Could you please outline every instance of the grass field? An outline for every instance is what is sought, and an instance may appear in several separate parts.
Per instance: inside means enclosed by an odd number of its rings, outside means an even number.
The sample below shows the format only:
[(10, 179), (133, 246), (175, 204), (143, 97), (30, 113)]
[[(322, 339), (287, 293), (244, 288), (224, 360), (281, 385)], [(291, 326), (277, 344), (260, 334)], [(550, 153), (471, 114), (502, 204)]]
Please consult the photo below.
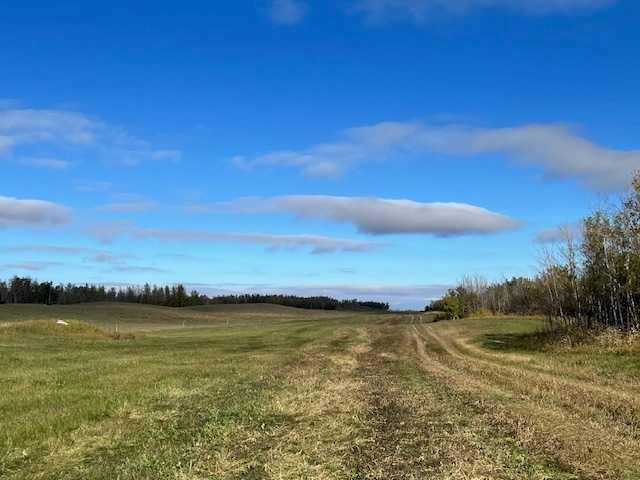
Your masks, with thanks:
[[(96, 304), (64, 307), (0, 306), (0, 478), (5, 479), (623, 479), (640, 479), (640, 353), (634, 344), (614, 347), (543, 345), (532, 333), (543, 325), (537, 318), (488, 318), (430, 323), (431, 316), (307, 311), (268, 305), (223, 306), (181, 309), (127, 305)], [(67, 320), (69, 326), (56, 325), (56, 320)]]

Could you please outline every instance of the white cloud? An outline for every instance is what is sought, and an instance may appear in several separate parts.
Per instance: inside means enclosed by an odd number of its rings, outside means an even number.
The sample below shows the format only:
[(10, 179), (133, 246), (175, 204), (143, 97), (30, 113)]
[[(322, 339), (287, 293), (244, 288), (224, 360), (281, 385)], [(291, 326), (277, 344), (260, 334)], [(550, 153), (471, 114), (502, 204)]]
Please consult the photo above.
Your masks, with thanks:
[(0, 196), (0, 227), (17, 226), (56, 225), (67, 223), (70, 221), (70, 214), (68, 209), (60, 205), (46, 201), (29, 199), (20, 199)]
[(172, 149), (166, 149), (162, 150), (155, 150), (150, 153), (150, 158), (154, 160), (169, 161), (169, 162), (178, 163), (182, 158), (182, 152), (178, 150)]
[(126, 235), (135, 229), (133, 223), (126, 221), (118, 221), (114, 222), (103, 223), (91, 226), (87, 229), (87, 233), (91, 236), (94, 237), (104, 244), (112, 243), (117, 238)]
[(617, 0), (357, 0), (355, 4), (354, 10), (364, 15), (369, 21), (380, 22), (392, 19), (407, 19), (417, 23), (421, 23), (434, 16), (445, 15), (463, 15), (484, 9), (501, 9), (533, 15), (569, 14), (585, 12), (613, 5)]
[(35, 158), (24, 158), (20, 159), (19, 163), (24, 166), (34, 167), (41, 168), (47, 168), (57, 170), (64, 170), (68, 168), (72, 164), (67, 161), (54, 158), (40, 157)]
[(634, 171), (640, 168), (640, 150), (622, 150), (604, 147), (580, 135), (569, 126), (558, 124), (534, 124), (505, 128), (477, 128), (457, 125), (431, 126), (415, 122), (385, 122), (373, 125), (349, 129), (343, 132), (338, 140), (313, 146), (305, 150), (272, 152), (250, 159), (236, 156), (235, 163), (247, 169), (268, 166), (285, 166), (298, 168), (308, 175), (335, 176), (366, 162), (384, 161), (392, 158), (416, 156), (432, 153), (470, 157), (482, 155), (498, 155), (517, 162), (538, 166), (550, 177), (576, 179), (588, 187), (599, 190), (620, 190), (627, 186)]
[(113, 267), (113, 271), (117, 272), (126, 273), (166, 273), (170, 271), (168, 270), (155, 267), (145, 266), (122, 265), (120, 266)]
[(40, 271), (47, 269), (51, 267), (58, 266), (62, 265), (62, 263), (56, 262), (34, 261), (28, 261), (24, 262), (21, 262), (1, 265), (4, 270), (20, 270), (29, 271), (33, 272)]
[(154, 210), (158, 208), (158, 204), (154, 202), (141, 200), (142, 201), (120, 202), (109, 203), (96, 208), (100, 211), (110, 212), (131, 213), (139, 213), (146, 212)]
[[(517, 228), (519, 222), (507, 216), (492, 212), (484, 208), (462, 203), (423, 203), (402, 199), (391, 199), (368, 197), (347, 197), (312, 195), (296, 195), (265, 198), (248, 198), (237, 200), (227, 204), (214, 205), (212, 209), (229, 210), (240, 213), (290, 213), (302, 218), (323, 219), (355, 225), (359, 231), (372, 234), (429, 234), (444, 237), (472, 234), (490, 234)], [(196, 211), (204, 208), (192, 207)]]
[(240, 243), (264, 245), (271, 251), (301, 249), (299, 248), (310, 249), (311, 254), (320, 254), (342, 252), (369, 252), (381, 248), (382, 244), (378, 242), (364, 241), (338, 238), (316, 235), (280, 235), (255, 233), (216, 232), (200, 230), (178, 229), (161, 229), (139, 228), (130, 223), (124, 222), (92, 226), (87, 232), (105, 243), (109, 243), (121, 236), (127, 236), (143, 240), (156, 240), (170, 242), (215, 242)]
[(268, 11), (269, 16), (274, 23), (285, 25), (293, 25), (299, 23), (305, 16), (308, 12), (308, 7), (307, 3), (300, 0), (271, 0), (271, 1)]
[(91, 263), (125, 266), (128, 259), (136, 258), (134, 254), (129, 253), (111, 252), (104, 250), (82, 247), (58, 245), (19, 245), (15, 246), (4, 247), (4, 251), (14, 253), (30, 253), (47, 255), (48, 257), (53, 256), (75, 256), (84, 255), (84, 262)]
[[(143, 161), (152, 160), (179, 161), (182, 153), (176, 150), (159, 149), (155, 148), (145, 141), (129, 135), (121, 128), (115, 127), (80, 113), (54, 110), (26, 109), (0, 109), (0, 156), (21, 152), (22, 148), (46, 146), (50, 149), (74, 149), (86, 152), (105, 161), (125, 165), (136, 165)], [(59, 168), (63, 165), (59, 160), (55, 164), (45, 157), (39, 166)], [(38, 166), (35, 161), (32, 166)]]
[(105, 251), (94, 251), (90, 256), (85, 259), (85, 261), (93, 263), (97, 263), (115, 265), (124, 265), (126, 262), (126, 260), (134, 257), (134, 255), (125, 253), (113, 253)]
[(14, 246), (6, 247), (6, 251), (22, 253), (40, 253), (58, 255), (60, 254), (65, 255), (75, 255), (89, 252), (93, 250), (83, 247), (64, 246), (52, 245), (21, 245), (19, 246)]
[(85, 181), (79, 183), (75, 188), (76, 191), (81, 192), (91, 193), (98, 192), (105, 192), (111, 189), (113, 185), (109, 182), (100, 181), (94, 182), (89, 182)]
[(582, 224), (578, 223), (567, 223), (556, 226), (538, 232), (535, 238), (535, 242), (541, 244), (549, 244), (565, 242), (569, 239), (574, 239), (579, 238), (582, 234)]
[(71, 112), (48, 110), (18, 109), (0, 110), (0, 134), (9, 139), (11, 145), (15, 145), (45, 142), (59, 142), (77, 145), (88, 144), (96, 140), (100, 126), (97, 122), (81, 114)]
[(579, 135), (566, 125), (550, 125), (540, 124), (510, 128), (492, 129), (460, 130), (453, 134), (449, 144), (442, 144), (442, 150), (456, 153), (471, 154), (497, 153), (524, 163), (540, 166), (549, 176), (561, 178), (576, 178), (588, 187), (599, 190), (618, 190), (627, 187), (634, 171), (640, 168), (640, 150), (619, 150), (603, 147)]
[(215, 232), (192, 230), (138, 229), (132, 232), (135, 237), (142, 239), (154, 239), (166, 241), (223, 242), (257, 244), (264, 245), (271, 250), (288, 250), (302, 248), (309, 248), (313, 254), (319, 254), (341, 252), (368, 252), (380, 248), (380, 244), (375, 242), (336, 238), (317, 235), (280, 235), (253, 233), (241, 233)]

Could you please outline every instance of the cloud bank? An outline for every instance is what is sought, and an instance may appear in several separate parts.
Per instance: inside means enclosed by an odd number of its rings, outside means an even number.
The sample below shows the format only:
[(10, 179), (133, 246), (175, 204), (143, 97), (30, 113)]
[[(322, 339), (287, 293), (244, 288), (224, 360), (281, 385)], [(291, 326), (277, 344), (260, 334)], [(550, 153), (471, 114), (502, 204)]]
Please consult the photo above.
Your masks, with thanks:
[[(305, 219), (321, 219), (351, 224), (357, 227), (360, 232), (372, 234), (427, 234), (443, 237), (458, 236), (472, 234), (491, 234), (513, 229), (518, 227), (520, 223), (516, 220), (480, 207), (462, 203), (422, 203), (409, 200), (361, 197), (349, 197), (310, 195), (299, 195), (262, 198), (246, 198), (212, 207), (215, 209), (227, 210), (239, 213), (289, 213)], [(208, 208), (194, 206), (191, 210), (202, 211)]]
[(343, 132), (337, 140), (312, 146), (305, 150), (274, 151), (252, 158), (238, 156), (233, 159), (236, 165), (249, 170), (254, 168), (283, 166), (297, 168), (307, 175), (325, 177), (337, 177), (363, 163), (370, 162), (383, 162), (392, 159), (439, 154), (464, 157), (475, 157), (483, 155), (497, 155), (516, 163), (538, 166), (549, 177), (575, 179), (589, 188), (604, 191), (621, 190), (627, 186), (633, 172), (640, 168), (640, 150), (620, 150), (602, 146), (582, 136), (569, 126), (560, 124), (533, 124), (504, 128), (477, 128), (457, 125), (431, 126), (416, 122), (384, 122), (374, 125), (349, 129)]
[(11, 197), (0, 196), (0, 227), (56, 225), (64, 224), (70, 222), (70, 213), (68, 209), (60, 205), (46, 201), (29, 199), (19, 199)]

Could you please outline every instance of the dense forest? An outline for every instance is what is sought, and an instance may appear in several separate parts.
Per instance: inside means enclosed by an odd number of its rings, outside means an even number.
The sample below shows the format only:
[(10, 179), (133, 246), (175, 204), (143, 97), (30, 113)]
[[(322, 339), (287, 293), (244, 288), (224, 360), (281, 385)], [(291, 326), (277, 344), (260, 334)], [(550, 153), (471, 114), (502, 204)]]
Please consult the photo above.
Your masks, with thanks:
[(450, 317), (464, 317), (479, 312), (489, 312), (501, 314), (542, 314), (566, 324), (579, 324), (587, 327), (602, 326), (612, 326), (627, 331), (640, 329), (640, 173), (633, 180), (631, 190), (616, 205), (596, 210), (583, 220), (578, 234), (567, 227), (562, 232), (562, 239), (556, 246), (542, 249), (540, 272), (533, 278), (515, 278), (501, 282), (490, 283), (479, 277), (465, 277), (456, 288), (450, 290), (443, 298), (432, 303), (428, 309), (443, 311)]
[(271, 295), (251, 294), (210, 297), (194, 291), (188, 293), (183, 285), (164, 286), (146, 285), (141, 287), (131, 286), (116, 289), (97, 285), (76, 285), (72, 284), (62, 285), (55, 285), (51, 282), (40, 282), (27, 278), (15, 277), (8, 281), (0, 281), (0, 303), (71, 304), (93, 302), (123, 302), (175, 307), (181, 307), (201, 305), (228, 304), (268, 303), (307, 309), (358, 311), (371, 310), (387, 311), (390, 305), (380, 302), (349, 300), (339, 300), (325, 296), (311, 297), (301, 297), (290, 295)]

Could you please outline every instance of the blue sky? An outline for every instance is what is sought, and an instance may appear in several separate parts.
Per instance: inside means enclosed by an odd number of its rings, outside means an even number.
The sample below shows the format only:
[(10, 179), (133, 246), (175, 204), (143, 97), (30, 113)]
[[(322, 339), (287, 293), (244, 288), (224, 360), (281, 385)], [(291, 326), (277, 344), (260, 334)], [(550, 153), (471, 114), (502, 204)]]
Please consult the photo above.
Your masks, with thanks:
[(185, 2), (10, 2), (4, 2), (0, 23), (0, 278), (23, 274), (46, 280), (114, 284), (183, 282), (208, 292), (283, 291), (388, 300), (398, 307), (419, 307), (468, 272), (492, 279), (535, 272), (541, 237), (549, 239), (557, 226), (578, 221), (589, 210), (623, 191), (633, 170), (640, 168), (639, 132), (640, 3), (628, 0), (393, 0)]

